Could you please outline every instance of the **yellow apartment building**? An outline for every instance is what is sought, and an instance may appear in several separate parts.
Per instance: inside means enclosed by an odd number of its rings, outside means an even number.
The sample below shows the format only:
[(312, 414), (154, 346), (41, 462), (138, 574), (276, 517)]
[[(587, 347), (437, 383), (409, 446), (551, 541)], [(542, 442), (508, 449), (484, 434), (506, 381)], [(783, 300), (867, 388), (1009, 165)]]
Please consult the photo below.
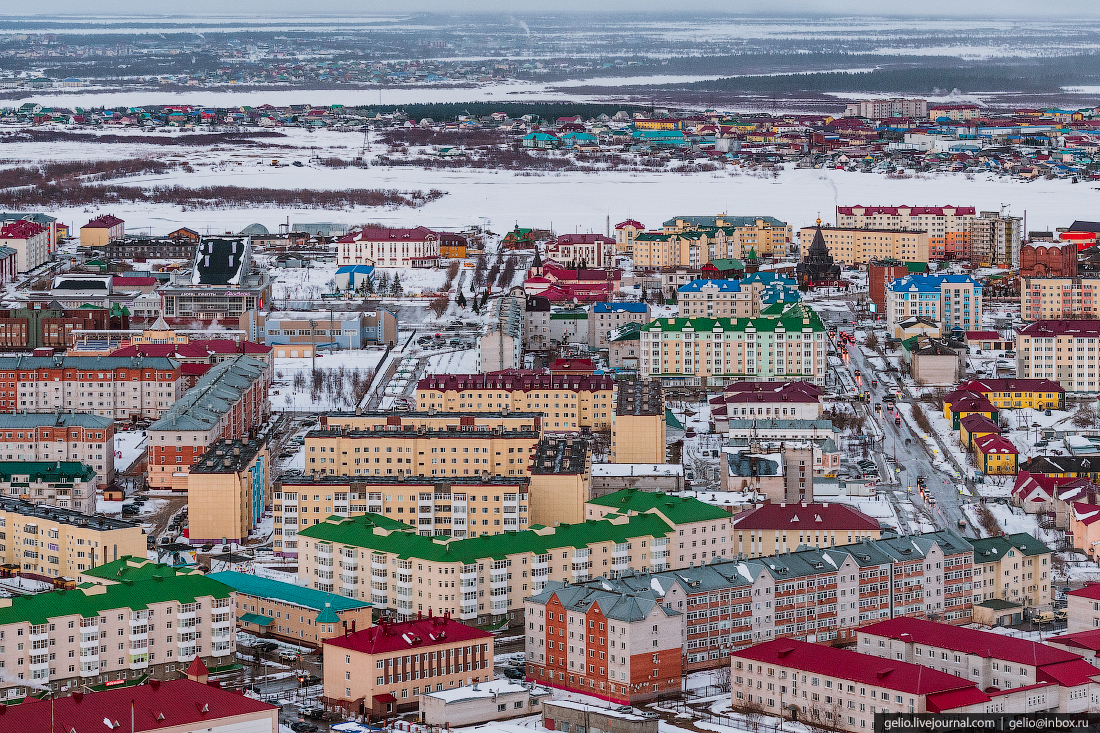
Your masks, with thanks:
[(1024, 321), (1036, 321), (1046, 319), (1100, 319), (1100, 279), (1092, 278), (1022, 277), (1021, 282), (1021, 316)]
[(219, 440), (210, 447), (191, 468), (188, 474), (188, 502), (189, 538), (191, 542), (242, 543), (259, 523), (266, 507), (270, 505), (271, 466), (265, 436), (248, 440)]
[(531, 517), (534, 524), (551, 526), (584, 522), (584, 504), (591, 496), (591, 464), (590, 445), (587, 439), (577, 434), (549, 436), (539, 443), (531, 464)]
[(994, 599), (1018, 603), (1026, 607), (1034, 607), (1049, 603), (1052, 597), (1052, 587), (1050, 577), (1052, 550), (1025, 532), (989, 538), (967, 540), (974, 550), (974, 565), (973, 600), (974, 604)]
[[(896, 229), (871, 229), (823, 226), (821, 233), (831, 255), (837, 263), (847, 265), (862, 265), (872, 260), (883, 259), (894, 259), (904, 262), (929, 262), (929, 240), (927, 231)], [(817, 231), (817, 227), (803, 227), (799, 232), (800, 241), (811, 242)]]
[(417, 383), (416, 397), (418, 410), (452, 413), (459, 412), (466, 414), (515, 412), (542, 414), (544, 427), (560, 418), (574, 424), (570, 427), (601, 429), (609, 427), (614, 404), (615, 381), (610, 375), (520, 374), (508, 372), (492, 372), (485, 374), (429, 375)]
[(1057, 383), (1047, 379), (1032, 379), (1011, 378), (1007, 379), (983, 379), (960, 383), (958, 389), (977, 393), (983, 396), (996, 407), (1005, 409), (1026, 408), (1041, 410), (1052, 409), (1065, 409), (1065, 390)]
[(9, 498), (0, 498), (0, 548), (0, 557), (5, 565), (18, 567), (27, 572), (50, 577), (77, 577), (79, 573), (129, 555), (144, 556), (147, 551), (147, 539), (140, 525), (133, 522), (83, 514), (76, 511)]
[(525, 476), (506, 477), (496, 476), (459, 476), (440, 479), (387, 476), (368, 476), (354, 477), (328, 475), (284, 480), (275, 488), (273, 501), (274, 551), (281, 556), (296, 557), (298, 553), (297, 533), (332, 516), (351, 517), (374, 513), (407, 524), (423, 536), (441, 535), (462, 538), (526, 529), (530, 523), (530, 479)]
[(652, 464), (662, 464), (666, 462), (667, 451), (666, 432), (666, 411), (660, 380), (620, 380), (611, 437), (611, 463)]
[(713, 559), (737, 554), (733, 543), (735, 516), (723, 509), (692, 498), (634, 489), (625, 489), (587, 501), (584, 508), (586, 521), (620, 517), (657, 516), (676, 529), (669, 548), (672, 568), (704, 564)]

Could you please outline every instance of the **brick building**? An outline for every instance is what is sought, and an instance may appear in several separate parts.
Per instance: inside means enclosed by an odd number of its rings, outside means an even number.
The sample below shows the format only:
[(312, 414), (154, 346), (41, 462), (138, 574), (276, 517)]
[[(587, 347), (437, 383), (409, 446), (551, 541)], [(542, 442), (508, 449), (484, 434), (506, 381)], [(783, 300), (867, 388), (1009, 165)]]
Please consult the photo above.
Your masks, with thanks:
[(1078, 275), (1078, 249), (1075, 241), (1059, 242), (1026, 243), (1021, 246), (1019, 276), (1024, 277), (1057, 277), (1072, 278)]
[(905, 277), (910, 274), (909, 264), (900, 262), (899, 260), (872, 260), (868, 265), (869, 298), (877, 307), (877, 314), (885, 313), (886, 307), (886, 287), (895, 280)]
[(0, 460), (13, 461), (69, 461), (81, 463), (94, 471), (92, 486), (103, 486), (113, 481), (115, 470), (114, 437), (115, 431), (114, 422), (110, 418), (84, 413), (0, 413)]

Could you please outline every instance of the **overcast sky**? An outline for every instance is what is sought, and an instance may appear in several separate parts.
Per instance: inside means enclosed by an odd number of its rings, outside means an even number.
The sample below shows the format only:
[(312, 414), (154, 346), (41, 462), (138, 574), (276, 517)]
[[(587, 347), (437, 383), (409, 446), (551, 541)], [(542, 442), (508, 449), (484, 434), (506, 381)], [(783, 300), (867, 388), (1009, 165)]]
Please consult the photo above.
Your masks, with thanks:
[[(40, 0), (33, 3), (0, 0), (0, 13), (12, 15), (35, 14), (149, 14), (153, 8), (160, 12), (198, 15), (255, 14), (400, 14), (420, 11), (450, 13), (506, 12), (520, 15), (559, 14), (563, 12), (616, 12), (643, 13), (650, 11), (668, 17), (682, 10), (757, 15), (765, 5), (757, 0), (679, 0), (675, 3), (629, 0), (556, 0), (550, 4), (525, 0), (328, 0), (304, 3), (300, 0), (194, 0), (181, 4), (151, 3), (147, 0)], [(952, 0), (787, 0), (779, 5), (781, 13), (878, 15), (957, 16), (1003, 21), (1007, 16), (1040, 18), (1055, 22), (1075, 17), (1100, 17), (1100, 2), (1075, 0), (974, 0), (967, 2)]]

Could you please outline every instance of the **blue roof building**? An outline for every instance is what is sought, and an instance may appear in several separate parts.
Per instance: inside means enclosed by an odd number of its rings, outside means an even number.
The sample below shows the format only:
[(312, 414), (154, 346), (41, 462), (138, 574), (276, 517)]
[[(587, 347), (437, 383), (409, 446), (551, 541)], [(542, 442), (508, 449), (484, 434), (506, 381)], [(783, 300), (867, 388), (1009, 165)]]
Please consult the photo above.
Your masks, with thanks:
[(938, 324), (943, 331), (958, 329), (964, 331), (981, 330), (982, 292), (982, 284), (969, 275), (949, 274), (924, 274), (914, 273), (894, 281), (886, 287), (887, 328), (894, 337), (900, 337), (900, 323), (909, 317), (925, 317)]

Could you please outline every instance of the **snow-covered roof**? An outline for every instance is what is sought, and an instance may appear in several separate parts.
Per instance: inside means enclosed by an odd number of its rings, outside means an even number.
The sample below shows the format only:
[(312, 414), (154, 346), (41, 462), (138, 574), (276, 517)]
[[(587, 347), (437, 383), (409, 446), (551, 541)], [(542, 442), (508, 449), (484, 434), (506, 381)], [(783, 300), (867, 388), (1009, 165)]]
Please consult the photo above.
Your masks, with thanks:
[(529, 685), (506, 679), (499, 679), (491, 681), (478, 683), (473, 685), (447, 689), (425, 694), (425, 696), (441, 700), (447, 704), (479, 699), (491, 698), (495, 695), (520, 693), (528, 691), (535, 695), (550, 695), (550, 690), (542, 687)]
[(639, 477), (652, 476), (684, 476), (683, 466), (678, 464), (633, 464), (609, 463), (607, 464), (592, 464), (591, 469), (591, 477), (616, 477), (635, 476)]

